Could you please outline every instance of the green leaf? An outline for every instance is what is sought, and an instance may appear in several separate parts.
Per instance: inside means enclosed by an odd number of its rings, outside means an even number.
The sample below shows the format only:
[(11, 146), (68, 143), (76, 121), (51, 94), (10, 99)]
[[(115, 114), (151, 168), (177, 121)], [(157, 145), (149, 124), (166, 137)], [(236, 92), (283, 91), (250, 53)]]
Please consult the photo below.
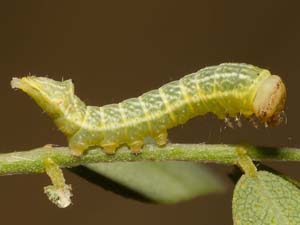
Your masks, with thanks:
[(193, 163), (181, 162), (117, 162), (113, 163), (104, 163), (90, 164), (86, 165), (86, 168), (80, 167), (71, 170), (82, 177), (94, 183), (107, 189), (127, 197), (150, 202), (161, 203), (174, 203), (190, 199), (200, 195), (202, 195), (223, 190), (223, 184), (204, 166)]
[(238, 182), (235, 188), (233, 198), (233, 219), (235, 225), (289, 225), (300, 225), (300, 190), (293, 184), (281, 177), (265, 171), (259, 171), (256, 177), (254, 177), (243, 175)]

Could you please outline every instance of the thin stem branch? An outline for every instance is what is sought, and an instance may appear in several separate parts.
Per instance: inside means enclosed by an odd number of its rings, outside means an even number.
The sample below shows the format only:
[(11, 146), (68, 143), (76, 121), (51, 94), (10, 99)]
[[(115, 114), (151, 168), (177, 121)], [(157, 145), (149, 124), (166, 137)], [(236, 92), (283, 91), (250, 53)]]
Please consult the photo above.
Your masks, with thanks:
[[(128, 149), (124, 147), (120, 149), (113, 155), (109, 155), (105, 153), (98, 148), (92, 149), (82, 156), (78, 157), (72, 155), (70, 150), (66, 147), (54, 147), (46, 146), (28, 151), (24, 151), (0, 154), (0, 175), (4, 175), (24, 173), (41, 173), (45, 172), (44, 165), (45, 158), (50, 158), (61, 167), (73, 167), (86, 164), (99, 162), (136, 161), (170, 161), (174, 160), (187, 161), (192, 161), (211, 162), (227, 164), (235, 164), (239, 158), (239, 156), (236, 150), (238, 146), (236, 145), (226, 145), (220, 144), (216, 145), (202, 144), (169, 144), (164, 147), (158, 147), (155, 145), (146, 145), (139, 154), (134, 154)], [(251, 159), (259, 161), (264, 160), (297, 161), (300, 161), (300, 149), (294, 148), (274, 148), (242, 146), (247, 149), (247, 153)]]

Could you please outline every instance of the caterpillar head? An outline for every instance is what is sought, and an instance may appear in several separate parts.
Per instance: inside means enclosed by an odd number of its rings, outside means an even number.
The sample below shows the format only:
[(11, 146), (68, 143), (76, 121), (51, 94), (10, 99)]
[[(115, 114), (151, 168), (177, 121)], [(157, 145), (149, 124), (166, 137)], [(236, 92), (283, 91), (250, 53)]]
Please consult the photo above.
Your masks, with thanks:
[(29, 76), (21, 78), (13, 78), (11, 82), (12, 88), (17, 88), (22, 90), (32, 97), (42, 109), (46, 111), (53, 119), (61, 115), (68, 105), (74, 93), (74, 88), (73, 84), (71, 80), (61, 81), (63, 82), (56, 81), (48, 78), (42, 77)]
[(275, 75), (271, 75), (261, 83), (257, 90), (255, 98), (253, 103), (254, 107), (254, 112), (257, 118), (268, 125), (276, 125), (282, 123), (282, 113), (284, 109), (286, 98), (286, 89), (284, 84), (279, 76)]

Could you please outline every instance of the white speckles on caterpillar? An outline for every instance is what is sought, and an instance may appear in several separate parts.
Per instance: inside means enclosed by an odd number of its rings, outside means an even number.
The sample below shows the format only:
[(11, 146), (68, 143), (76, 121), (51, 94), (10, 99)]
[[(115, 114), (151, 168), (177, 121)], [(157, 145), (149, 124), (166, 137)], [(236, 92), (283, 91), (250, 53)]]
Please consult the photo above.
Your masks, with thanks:
[(159, 146), (167, 143), (167, 129), (177, 126), (196, 116), (212, 112), (221, 119), (242, 115), (246, 117), (255, 116), (263, 123), (276, 124), (281, 121), (280, 116), (284, 108), (286, 96), (285, 86), (279, 76), (273, 75), (267, 70), (252, 65), (236, 63), (226, 63), (204, 68), (194, 73), (185, 76), (179, 80), (168, 83), (156, 90), (149, 91), (137, 98), (128, 99), (116, 104), (105, 105), (101, 107), (87, 106), (74, 94), (74, 86), (70, 79), (62, 82), (43, 77), (28, 76), (21, 78), (13, 78), (11, 87), (20, 89), (30, 95), (51, 117), (60, 130), (68, 137), (69, 145), (75, 155), (80, 155), (91, 146), (101, 146), (108, 153), (114, 153), (120, 144), (126, 144), (135, 152), (139, 152), (143, 145), (145, 137), (153, 137)]

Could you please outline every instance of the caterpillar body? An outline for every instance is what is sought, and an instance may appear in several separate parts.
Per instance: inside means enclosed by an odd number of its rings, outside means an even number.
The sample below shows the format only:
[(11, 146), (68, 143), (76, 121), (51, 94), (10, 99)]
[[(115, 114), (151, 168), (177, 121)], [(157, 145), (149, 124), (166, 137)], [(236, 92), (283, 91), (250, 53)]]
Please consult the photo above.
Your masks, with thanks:
[(67, 136), (70, 148), (75, 155), (80, 155), (91, 146), (100, 146), (108, 153), (114, 153), (118, 146), (122, 144), (127, 144), (133, 152), (139, 152), (143, 145), (144, 138), (149, 136), (154, 138), (159, 146), (167, 143), (167, 129), (184, 123), (191, 118), (211, 112), (222, 119), (228, 116), (234, 117), (239, 114), (249, 117), (254, 115), (261, 121), (265, 123), (278, 123), (280, 114), (284, 107), (286, 96), (285, 86), (279, 76), (273, 75), (267, 70), (252, 65), (240, 63), (224, 63), (219, 65), (204, 68), (194, 73), (185, 76), (179, 80), (168, 83), (156, 90), (150, 91), (136, 98), (131, 98), (116, 104), (105, 105), (101, 107), (87, 106), (74, 94), (74, 87), (71, 80), (57, 81), (44, 77), (29, 76), (21, 78), (13, 78), (11, 87), (21, 89), (32, 97), (50, 116), (61, 131)]

